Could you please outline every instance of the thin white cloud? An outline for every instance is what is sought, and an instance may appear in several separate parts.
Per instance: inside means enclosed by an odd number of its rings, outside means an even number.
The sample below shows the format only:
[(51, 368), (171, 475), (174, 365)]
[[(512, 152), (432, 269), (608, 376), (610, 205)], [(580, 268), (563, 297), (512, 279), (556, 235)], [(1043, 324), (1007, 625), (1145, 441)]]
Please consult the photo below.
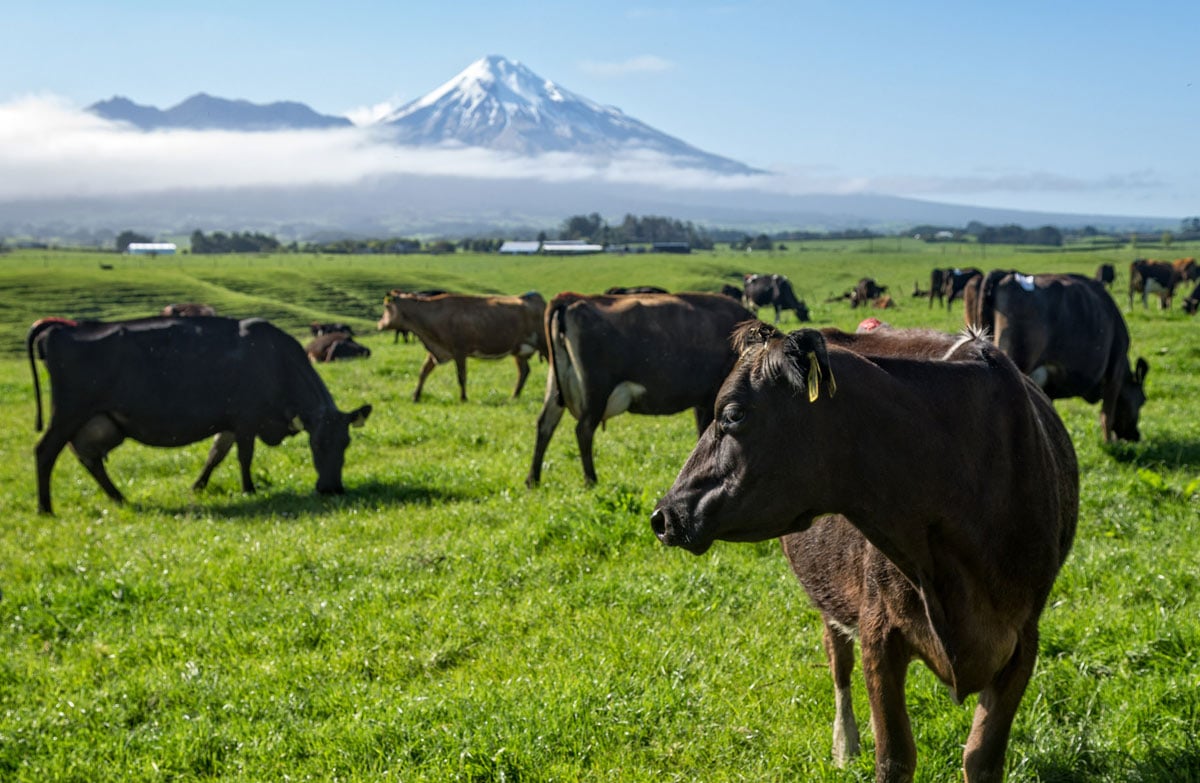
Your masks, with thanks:
[(659, 73), (672, 70), (677, 66), (673, 62), (664, 58), (648, 54), (628, 58), (621, 61), (584, 61), (580, 63), (580, 68), (591, 75), (606, 77), (620, 77), (639, 74), (652, 73)]
[(1006, 171), (937, 176), (865, 176), (826, 165), (785, 170), (769, 175), (722, 176), (681, 166), (677, 160), (643, 149), (630, 149), (615, 157), (553, 152), (532, 158), (475, 147), (412, 148), (393, 145), (375, 129), (357, 127), (322, 131), (242, 132), (177, 130), (144, 132), (105, 120), (53, 97), (35, 96), (0, 104), (0, 201), (25, 201), (52, 198), (150, 193), (172, 190), (261, 186), (351, 185), (372, 177), (401, 174), (471, 178), (644, 185), (680, 190), (764, 191), (783, 195), (876, 193), (928, 198), (1017, 195), (1124, 196), (1160, 191), (1164, 186), (1163, 178), (1150, 170), (1090, 179), (1045, 172)]
[(367, 126), (381, 120), (403, 104), (397, 100), (387, 100), (376, 104), (352, 108), (343, 113), (348, 118), (357, 126)]

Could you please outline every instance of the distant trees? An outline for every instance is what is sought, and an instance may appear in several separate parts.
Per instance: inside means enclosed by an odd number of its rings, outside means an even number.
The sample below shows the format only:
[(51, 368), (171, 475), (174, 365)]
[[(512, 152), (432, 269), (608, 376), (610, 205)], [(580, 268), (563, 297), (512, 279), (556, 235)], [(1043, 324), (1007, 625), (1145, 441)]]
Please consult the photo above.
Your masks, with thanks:
[(985, 226), (974, 221), (968, 225), (967, 231), (976, 236), (978, 242), (982, 244), (995, 244), (1063, 246), (1063, 233), (1054, 226), (1044, 226), (1034, 229), (1027, 229), (1014, 223), (1000, 226)]
[(586, 215), (574, 215), (565, 220), (559, 233), (559, 239), (579, 239), (600, 244), (650, 244), (658, 242), (687, 242), (693, 249), (712, 249), (714, 239), (703, 229), (696, 226), (691, 222), (658, 216), (635, 216), (627, 213), (619, 225), (609, 225), (597, 212)]
[(227, 234), (218, 231), (208, 236), (196, 229), (191, 236), (191, 253), (196, 254), (216, 254), (266, 252), (279, 252), (281, 245), (277, 238), (265, 234), (248, 232)]
[(119, 233), (116, 238), (115, 244), (117, 252), (122, 253), (127, 252), (129, 245), (133, 243), (147, 243), (153, 240), (146, 236), (131, 230), (126, 230)]

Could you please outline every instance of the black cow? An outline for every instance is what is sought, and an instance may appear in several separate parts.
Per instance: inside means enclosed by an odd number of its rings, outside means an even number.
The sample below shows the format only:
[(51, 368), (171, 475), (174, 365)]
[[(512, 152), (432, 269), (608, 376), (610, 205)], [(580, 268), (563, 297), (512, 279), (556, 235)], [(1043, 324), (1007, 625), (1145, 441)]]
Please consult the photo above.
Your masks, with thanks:
[(962, 297), (971, 278), (977, 276), (982, 276), (982, 272), (977, 268), (958, 269), (944, 269), (945, 275), (942, 292), (945, 297), (948, 310), (952, 309), (952, 304), (955, 299)]
[(1186, 314), (1194, 315), (1200, 307), (1200, 282), (1198, 282), (1189, 295), (1183, 302), (1183, 309)]
[(1095, 273), (1095, 279), (1107, 288), (1111, 289), (1115, 281), (1115, 268), (1113, 264), (1107, 263), (1101, 263), (1098, 267)]
[(860, 279), (853, 289), (850, 292), (849, 297), (852, 309), (860, 305), (865, 306), (874, 301), (885, 294), (888, 289), (887, 285), (879, 285), (873, 278), (865, 277)]
[(324, 335), (338, 332), (353, 336), (353, 329), (350, 325), (338, 322), (330, 322), (328, 323), (315, 321), (310, 324), (310, 332), (314, 338)]
[(1140, 294), (1144, 309), (1148, 306), (1147, 300), (1148, 294), (1157, 294), (1160, 299), (1160, 309), (1169, 309), (1177, 286), (1182, 280), (1181, 271), (1170, 262), (1147, 259), (1135, 259), (1130, 265), (1129, 298), (1129, 306), (1132, 310), (1134, 294)]
[(118, 502), (124, 498), (106, 474), (103, 462), (108, 453), (127, 438), (155, 446), (182, 446), (217, 434), (196, 488), (204, 487), (212, 471), (236, 442), (244, 492), (254, 492), (250, 469), (256, 437), (273, 446), (302, 429), (309, 431), (319, 493), (343, 493), (342, 470), (351, 425), (360, 426), (372, 412), (369, 404), (348, 413), (340, 412), (297, 341), (265, 320), (206, 317), (178, 318), (157, 317), (114, 323), (77, 323), (61, 319), (41, 320), (31, 327), (26, 340), (37, 405), (37, 431), (42, 429), (42, 406), (34, 350), (45, 362), (51, 385), (51, 422), (36, 447), (39, 511), (51, 513), (50, 478), (57, 457), (67, 444), (108, 495)]
[(756, 314), (759, 307), (771, 305), (775, 312), (775, 323), (779, 321), (781, 309), (792, 309), (801, 323), (811, 321), (808, 308), (804, 302), (796, 297), (789, 279), (785, 276), (777, 274), (766, 275), (754, 274), (746, 274), (744, 278), (743, 305)]
[(607, 289), (604, 293), (608, 295), (644, 294), (648, 293), (669, 293), (666, 289), (656, 286), (641, 286), (625, 287), (615, 286)]
[(935, 268), (931, 271), (930, 280), (930, 288), (928, 292), (930, 309), (936, 296), (940, 307), (944, 300), (944, 295), (943, 291), (947, 272), (954, 271), (941, 268)]
[(526, 485), (532, 487), (539, 482), (546, 449), (565, 409), (578, 420), (575, 430), (585, 479), (589, 484), (597, 482), (592, 455), (593, 433), (608, 419), (625, 412), (652, 415), (673, 414), (693, 407), (698, 428), (702, 432), (712, 415), (712, 403), (721, 382), (736, 359), (728, 339), (735, 325), (752, 317), (741, 305), (722, 295), (702, 293), (585, 296), (563, 292), (554, 298), (545, 311), (545, 331), (551, 359), (543, 407), (538, 417), (535, 450)]
[(994, 343), (1052, 398), (1080, 397), (1089, 403), (1102, 402), (1100, 420), (1105, 440), (1139, 440), (1138, 417), (1145, 400), (1144, 380), (1149, 370), (1148, 363), (1140, 357), (1131, 371), (1128, 356), (1130, 341), (1127, 327), (1117, 305), (1099, 281), (1080, 275), (1062, 274), (1022, 275), (1014, 272), (995, 279), (994, 274), (988, 277), (982, 303), (982, 324), (992, 325)]
[(742, 289), (736, 286), (729, 284), (723, 284), (719, 293), (740, 302), (742, 301), (744, 295)]

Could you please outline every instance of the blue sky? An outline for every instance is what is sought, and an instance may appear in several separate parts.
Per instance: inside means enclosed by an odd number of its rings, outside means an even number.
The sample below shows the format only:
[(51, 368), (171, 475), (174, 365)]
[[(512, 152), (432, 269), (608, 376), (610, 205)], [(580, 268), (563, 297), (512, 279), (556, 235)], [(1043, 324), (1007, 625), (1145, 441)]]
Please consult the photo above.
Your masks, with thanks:
[(1179, 217), (1200, 216), (1200, 2), (885, 2), (825, 1), (637, 2), (512, 4), (466, 0), (451, 2), (175, 2), (11, 0), (4, 5), (4, 46), (0, 48), (0, 123), (11, 127), (7, 142), (0, 128), (0, 172), (31, 173), (37, 168), (13, 148), (35, 134), (29, 107), (47, 101), (66, 112), (117, 94), (164, 109), (197, 92), (255, 101), (298, 100), (325, 114), (363, 113), (374, 106), (407, 102), (439, 86), (480, 56), (502, 53), (574, 92), (622, 111), (703, 149), (782, 174), (796, 191), (879, 192), (938, 201), (1060, 212)]

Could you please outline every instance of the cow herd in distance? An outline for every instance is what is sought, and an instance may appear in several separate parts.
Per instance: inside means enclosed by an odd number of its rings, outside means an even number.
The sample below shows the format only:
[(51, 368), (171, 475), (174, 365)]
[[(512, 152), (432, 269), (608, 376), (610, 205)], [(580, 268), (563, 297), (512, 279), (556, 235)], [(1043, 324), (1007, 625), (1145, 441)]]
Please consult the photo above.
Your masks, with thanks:
[[(807, 321), (808, 312), (783, 275), (746, 276), (741, 296), (657, 292), (555, 295), (548, 304), (534, 292), (511, 298), (391, 291), (378, 327), (415, 335), (428, 350), (413, 401), (437, 364), (455, 361), (461, 400), (466, 401), (466, 358), (515, 358), (519, 375), (513, 397), (520, 395), (534, 354), (548, 360), (548, 378), (527, 485), (539, 484), (542, 454), (565, 409), (572, 413), (586, 482), (597, 481), (590, 447), (596, 428), (621, 412), (665, 414), (694, 408), (699, 441), (673, 488), (655, 510), (651, 525), (662, 542), (703, 553), (714, 540), (751, 541), (780, 536), (798, 577), (826, 619), (826, 643), (838, 698), (833, 751), (843, 761), (858, 751), (853, 715), (841, 709), (854, 628), (863, 617), (893, 617), (897, 624), (882, 637), (861, 636), (875, 728), (878, 780), (910, 780), (916, 755), (895, 672), (918, 656), (960, 697), (983, 693), (963, 761), (968, 781), (1000, 779), (1010, 726), (1037, 654), (1037, 617), (1074, 536), (1079, 476), (1069, 438), (1043, 395), (1100, 402), (1103, 439), (1136, 441), (1148, 363), (1129, 364), (1129, 331), (1104, 284), (1078, 275), (1026, 275), (1010, 270), (935, 270), (927, 296), (964, 300), (966, 335), (893, 328), (875, 318), (866, 320), (861, 334), (805, 329), (786, 334), (753, 319), (750, 308), (772, 305)], [(316, 324), (307, 354), (266, 321), (222, 319), (204, 312), (113, 324), (44, 320), (31, 327), (25, 346), (37, 385), (36, 353), (50, 372), (53, 416), (37, 448), (39, 508), (50, 512), (49, 482), (54, 460), (67, 444), (109, 496), (122, 498), (102, 468), (105, 455), (126, 437), (164, 447), (215, 438), (197, 488), (236, 442), (246, 492), (254, 491), (249, 471), (255, 437), (271, 445), (307, 429), (321, 492), (339, 492), (349, 427), (363, 424), (371, 405), (340, 412), (310, 363), (343, 358), (334, 348), (354, 341), (345, 324)], [(954, 510), (975, 510), (1025, 545), (1011, 551), (912, 551), (912, 542), (929, 539), (927, 525), (960, 526), (964, 520), (921, 517), (917, 498), (873, 510), (861, 497), (802, 499), (784, 492), (829, 484), (828, 449), (857, 417), (920, 421), (921, 407), (903, 407), (932, 387), (961, 399), (980, 389), (979, 411), (1004, 400), (1003, 419), (1034, 434), (1021, 441), (1033, 450), (999, 460), (1016, 467), (1007, 485), (1018, 506), (975, 488)], [(163, 388), (167, 376), (194, 387), (195, 367), (172, 364), (170, 358), (207, 356), (208, 378), (252, 377), (253, 394), (231, 398), (227, 389), (202, 387), (188, 403), (192, 421), (148, 401), (177, 400), (182, 387)], [(1146, 262), (1131, 265), (1129, 290), (1166, 297), (1162, 291), (1199, 276), (1193, 265), (1176, 265), (1164, 284)], [(931, 461), (914, 460), (899, 445), (880, 447), (878, 473), (896, 481), (896, 492), (914, 484), (905, 470)], [(895, 307), (882, 288), (864, 278), (849, 297), (851, 306)], [(862, 579), (891, 570), (898, 592), (863, 597)], [(750, 528), (740, 503), (759, 510), (761, 492), (787, 502)], [(879, 383), (896, 384), (887, 410), (873, 411), (878, 395), (856, 396)], [(97, 377), (98, 368), (122, 370), (120, 390), (80, 379)], [(1030, 484), (1020, 468), (1054, 476), (1045, 492), (1016, 489)], [(980, 562), (1009, 581), (986, 578), (970, 567), (948, 572), (945, 563)], [(765, 434), (755, 429), (754, 413), (770, 410), (773, 424)], [(813, 417), (824, 406), (839, 406), (850, 419)], [(994, 457), (1013, 445), (1003, 440), (977, 449)], [(774, 294), (761, 300), (749, 291), (761, 279)], [(992, 614), (964, 601), (964, 595), (981, 595)], [(1037, 562), (1013, 582), (1011, 564)], [(779, 475), (750, 467), (767, 456)], [(235, 355), (249, 362), (234, 369), (220, 363)], [(794, 458), (774, 443), (802, 444)], [(924, 401), (922, 405), (943, 411), (955, 403)], [(1104, 334), (1100, 347), (1078, 336)], [(847, 559), (826, 573), (835, 552)], [(959, 432), (976, 416), (967, 408)]]

